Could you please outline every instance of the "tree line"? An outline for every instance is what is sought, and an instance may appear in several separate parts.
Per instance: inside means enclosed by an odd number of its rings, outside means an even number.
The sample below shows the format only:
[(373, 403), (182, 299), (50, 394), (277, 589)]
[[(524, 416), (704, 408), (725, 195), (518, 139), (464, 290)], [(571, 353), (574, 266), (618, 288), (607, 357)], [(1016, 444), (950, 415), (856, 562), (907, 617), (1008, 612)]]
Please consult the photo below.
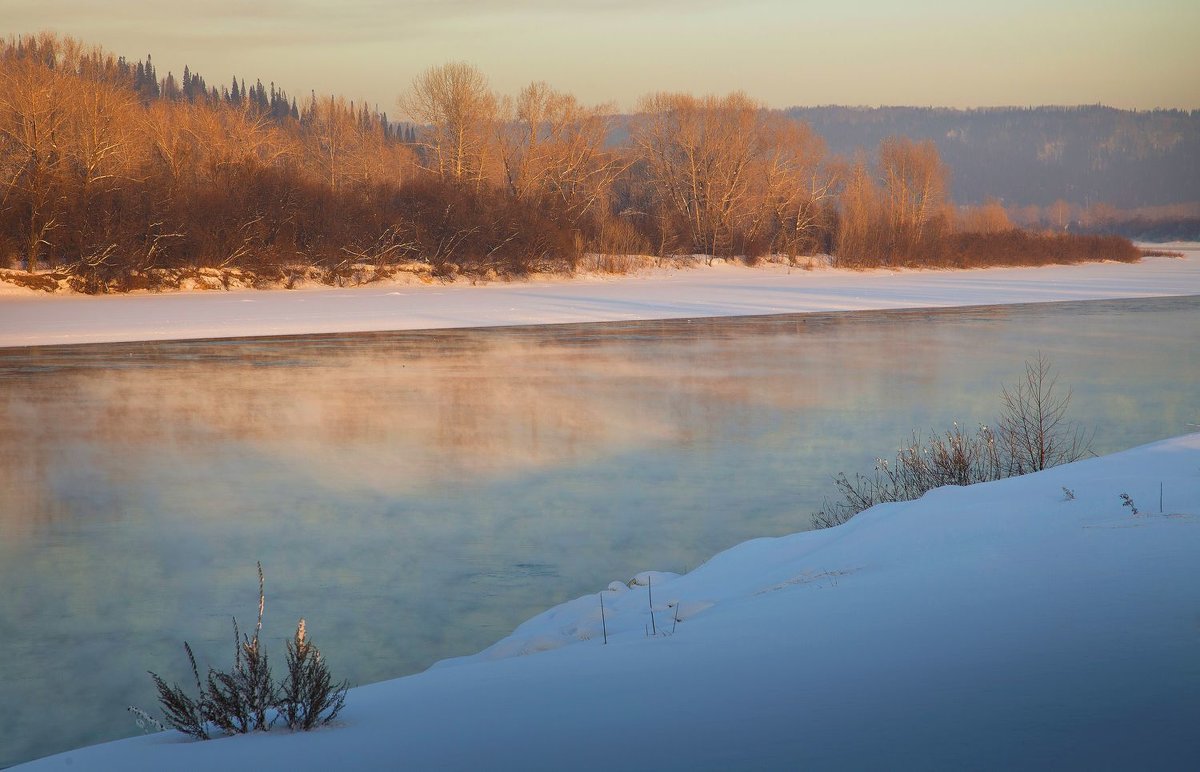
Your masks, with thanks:
[(411, 122), (405, 126), (341, 97), (312, 95), (298, 102), (274, 87), (239, 83), (217, 90), (186, 69), (182, 85), (157, 75), (149, 58), (134, 65), (73, 39), (44, 34), (0, 43), (0, 265), (67, 272), (77, 288), (92, 292), (143, 286), (164, 269), (241, 268), (270, 281), (309, 269), (328, 279), (363, 264), (380, 268), (416, 261), (445, 276), (460, 272), (511, 274), (574, 268), (585, 254), (700, 255), (751, 259), (828, 254), (838, 266), (945, 265), (1137, 257), (1129, 242), (1018, 232), (998, 203), (959, 209), (948, 198), (950, 173), (933, 144), (890, 136), (872, 158), (833, 158), (810, 126), (736, 92), (722, 97), (660, 92), (642, 98), (636, 114), (619, 126), (610, 105), (589, 105), (540, 81), (511, 96), (496, 94), (478, 68), (457, 62), (430, 68), (417, 76), (398, 103)]

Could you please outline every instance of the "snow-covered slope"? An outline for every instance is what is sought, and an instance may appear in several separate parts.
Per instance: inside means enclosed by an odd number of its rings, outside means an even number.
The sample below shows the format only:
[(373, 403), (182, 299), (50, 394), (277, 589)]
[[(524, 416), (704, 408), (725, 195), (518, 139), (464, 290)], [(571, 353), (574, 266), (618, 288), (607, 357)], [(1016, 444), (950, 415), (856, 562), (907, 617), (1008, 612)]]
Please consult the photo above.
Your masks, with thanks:
[[(282, 732), (197, 743), (166, 733), (98, 746), (37, 761), (27, 769), (353, 769), (654, 769), (764, 769), (1195, 768), (1200, 744), (1200, 433), (1026, 476), (967, 488), (940, 488), (916, 502), (875, 507), (837, 529), (745, 542), (683, 576), (651, 572), (549, 610), (475, 657), (449, 661), (418, 675), (351, 690), (340, 725), (303, 735)], [(1122, 505), (1121, 493), (1128, 494), (1141, 513)]]

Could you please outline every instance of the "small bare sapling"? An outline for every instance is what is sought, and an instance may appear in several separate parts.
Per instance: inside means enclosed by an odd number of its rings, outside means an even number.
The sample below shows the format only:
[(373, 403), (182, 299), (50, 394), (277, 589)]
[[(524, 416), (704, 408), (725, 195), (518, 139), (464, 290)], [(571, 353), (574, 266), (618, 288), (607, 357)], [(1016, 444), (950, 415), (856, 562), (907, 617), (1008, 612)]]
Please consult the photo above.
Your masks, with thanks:
[(607, 643), (607, 639), (606, 618), (603, 597), (603, 593), (600, 593), (599, 597), (600, 599), (600, 603), (602, 622), (603, 642), (605, 646)]
[(647, 578), (647, 584), (649, 608), (650, 613), (652, 634), (657, 636), (657, 632), (653, 606), (652, 590), (651, 581), (651, 577), (648, 573)]

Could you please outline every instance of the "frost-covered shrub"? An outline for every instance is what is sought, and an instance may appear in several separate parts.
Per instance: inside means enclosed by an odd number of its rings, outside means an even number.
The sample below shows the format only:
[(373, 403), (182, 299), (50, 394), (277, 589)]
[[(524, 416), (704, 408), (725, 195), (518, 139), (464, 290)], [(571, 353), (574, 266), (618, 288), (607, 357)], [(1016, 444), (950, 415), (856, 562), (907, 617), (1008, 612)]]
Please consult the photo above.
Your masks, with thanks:
[(169, 685), (154, 672), (150, 672), (159, 694), (159, 701), (164, 713), (166, 723), (179, 731), (202, 740), (209, 739), (207, 713), (204, 688), (201, 683), (194, 655), (189, 644), (185, 642), (184, 647), (193, 671), (199, 697), (192, 699), (179, 685)]
[(294, 638), (287, 642), (287, 675), (281, 686), (277, 703), (280, 715), (290, 729), (308, 730), (317, 726), (327, 724), (334, 720), (343, 707), (348, 687), (347, 681), (334, 685), (331, 674), (319, 651), (306, 637), (306, 620), (300, 619)]
[(344, 706), (349, 683), (334, 684), (329, 670), (319, 651), (306, 637), (305, 621), (301, 618), (294, 638), (287, 643), (287, 674), (277, 687), (274, 682), (266, 654), (261, 644), (262, 622), (265, 604), (264, 579), (260, 562), (258, 618), (253, 637), (241, 634), (234, 618), (235, 658), (231, 671), (210, 668), (202, 681), (191, 646), (184, 643), (198, 693), (194, 698), (178, 685), (168, 684), (158, 674), (151, 672), (167, 725), (197, 739), (206, 740), (216, 731), (229, 735), (269, 730), (278, 718), (282, 718), (289, 729), (308, 730), (331, 722)]

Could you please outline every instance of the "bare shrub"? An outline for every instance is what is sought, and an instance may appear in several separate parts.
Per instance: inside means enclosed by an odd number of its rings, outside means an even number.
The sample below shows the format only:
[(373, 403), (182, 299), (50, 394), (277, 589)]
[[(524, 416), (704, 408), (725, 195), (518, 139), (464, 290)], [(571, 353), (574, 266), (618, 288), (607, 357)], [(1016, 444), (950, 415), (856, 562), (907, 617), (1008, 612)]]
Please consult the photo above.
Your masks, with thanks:
[(597, 234), (593, 240), (594, 253), (602, 255), (619, 256), (648, 254), (651, 250), (647, 239), (630, 221), (630, 217), (605, 216), (597, 219)]
[(260, 590), (257, 622), (253, 638), (241, 634), (234, 618), (235, 664), (229, 673), (210, 669), (207, 678), (207, 717), (216, 727), (229, 734), (265, 731), (270, 727), (266, 711), (275, 703), (275, 692), (266, 653), (262, 651), (260, 639), (265, 601), (263, 572), (259, 562), (258, 569)]
[(332, 722), (343, 708), (348, 686), (346, 681), (334, 685), (331, 674), (318, 649), (307, 639), (305, 619), (300, 619), (293, 639), (287, 642), (287, 675), (280, 689), (278, 703), (280, 715), (290, 729), (308, 730)]
[(205, 707), (205, 694), (199, 675), (193, 652), (189, 644), (185, 642), (184, 646), (193, 672), (199, 698), (193, 699), (177, 685), (169, 685), (157, 674), (149, 672), (159, 694), (159, 699), (167, 724), (183, 733), (201, 740), (209, 739)]
[(289, 729), (308, 730), (332, 721), (344, 706), (349, 683), (334, 684), (331, 674), (318, 649), (306, 639), (304, 620), (300, 621), (295, 637), (287, 645), (287, 675), (278, 687), (274, 684), (267, 656), (261, 644), (262, 621), (265, 604), (263, 570), (258, 563), (259, 593), (258, 617), (253, 637), (241, 634), (234, 618), (235, 660), (230, 672), (211, 668), (202, 682), (190, 644), (184, 643), (196, 686), (197, 697), (193, 698), (177, 685), (168, 684), (156, 673), (151, 672), (167, 724), (183, 733), (201, 740), (210, 739), (214, 730), (230, 735), (269, 730), (278, 717), (282, 717)]
[(967, 433), (956, 422), (952, 428), (939, 435), (934, 433), (926, 442), (915, 432), (910, 442), (898, 450), (894, 461), (878, 458), (872, 475), (855, 474), (852, 479), (840, 472), (834, 479), (841, 500), (825, 500), (820, 511), (813, 515), (814, 528), (825, 528), (841, 524), (857, 514), (879, 503), (915, 500), (930, 490), (946, 485), (966, 485), (998, 479), (1005, 476), (1006, 466), (992, 430), (986, 426), (980, 426), (975, 433)]
[(627, 254), (616, 254), (594, 253), (585, 256), (579, 266), (585, 270), (609, 274), (628, 274), (643, 266), (644, 262), (639, 256)]
[(1071, 394), (1056, 391), (1057, 382), (1048, 359), (1040, 352), (1035, 360), (1025, 362), (1025, 376), (1012, 386), (1001, 386), (1002, 411), (994, 430), (982, 424), (975, 433), (966, 433), (956, 422), (952, 428), (925, 441), (915, 432), (910, 442), (898, 449), (894, 461), (879, 458), (871, 475), (839, 473), (833, 480), (840, 498), (824, 500), (821, 510), (811, 516), (814, 528), (826, 528), (842, 524), (860, 512), (880, 503), (916, 500), (929, 491), (945, 485), (969, 485), (1014, 476), (1077, 460), (1090, 453), (1090, 435), (1065, 417)]

